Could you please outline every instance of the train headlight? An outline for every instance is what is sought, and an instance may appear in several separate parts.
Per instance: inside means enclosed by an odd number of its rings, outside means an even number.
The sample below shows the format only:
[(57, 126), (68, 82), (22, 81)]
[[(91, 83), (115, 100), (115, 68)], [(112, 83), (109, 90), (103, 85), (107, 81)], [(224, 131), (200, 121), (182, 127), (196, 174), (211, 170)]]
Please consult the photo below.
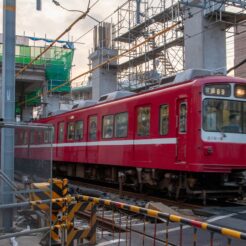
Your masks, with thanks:
[(235, 97), (242, 98), (246, 98), (246, 86), (244, 85), (236, 85), (235, 88)]
[(236, 91), (236, 95), (239, 97), (241, 97), (245, 95), (245, 90), (241, 89), (237, 89)]

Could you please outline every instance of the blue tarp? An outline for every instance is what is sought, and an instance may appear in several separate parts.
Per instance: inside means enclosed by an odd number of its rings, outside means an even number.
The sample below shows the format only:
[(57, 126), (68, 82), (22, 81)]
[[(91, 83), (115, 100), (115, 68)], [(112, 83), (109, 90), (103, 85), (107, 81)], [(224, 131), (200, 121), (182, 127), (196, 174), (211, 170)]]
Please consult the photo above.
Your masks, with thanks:
[[(33, 41), (42, 41), (52, 43), (54, 40), (51, 39), (41, 38), (32, 37), (28, 36), (29, 39)], [(59, 40), (56, 42), (61, 43), (63, 43), (67, 46), (65, 47), (64, 48), (74, 49), (74, 43), (69, 41), (65, 41)]]

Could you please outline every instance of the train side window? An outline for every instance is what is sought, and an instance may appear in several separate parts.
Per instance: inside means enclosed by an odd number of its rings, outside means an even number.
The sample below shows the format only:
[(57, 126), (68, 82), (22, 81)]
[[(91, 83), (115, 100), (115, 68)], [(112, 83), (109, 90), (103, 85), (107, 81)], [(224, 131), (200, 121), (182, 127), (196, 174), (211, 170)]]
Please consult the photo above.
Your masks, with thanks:
[(60, 122), (58, 128), (58, 141), (59, 143), (64, 141), (64, 122)]
[(179, 132), (182, 133), (186, 133), (187, 129), (187, 103), (185, 102), (180, 104), (179, 113)]
[(44, 130), (44, 143), (50, 143), (52, 139), (51, 138), (50, 131), (48, 130)]
[(89, 140), (96, 140), (97, 138), (97, 116), (91, 116), (89, 119)]
[(37, 144), (41, 144), (43, 140), (42, 139), (42, 135), (43, 137), (42, 132), (41, 130), (37, 130)]
[(74, 122), (70, 122), (68, 123), (67, 132), (67, 140), (74, 140), (75, 136), (75, 123)]
[(113, 115), (107, 115), (109, 116), (104, 116), (103, 119), (103, 132), (102, 137), (105, 138), (112, 138), (113, 136), (113, 123), (114, 119)]
[(55, 143), (55, 130), (56, 128), (54, 124), (53, 123), (53, 128), (51, 130), (51, 134), (52, 136), (51, 137), (52, 143)]
[(160, 110), (160, 135), (167, 135), (169, 128), (169, 105), (161, 105)]
[(24, 145), (28, 144), (28, 132), (29, 131), (25, 130), (23, 136), (23, 143)]
[(124, 113), (120, 113), (115, 115), (115, 137), (119, 138), (126, 137), (127, 137), (128, 133), (128, 113), (126, 112)]
[(77, 121), (75, 124), (75, 140), (82, 140), (83, 138), (83, 121)]
[(149, 106), (147, 107), (139, 107), (137, 113), (137, 135), (140, 136), (149, 136), (150, 134), (150, 108)]
[(15, 145), (19, 145), (21, 143), (20, 140), (20, 134), (18, 129), (16, 132), (15, 130)]
[(20, 142), (20, 144), (24, 144), (24, 136), (25, 130), (24, 132), (21, 128), (19, 136)]
[(32, 128), (30, 131), (30, 144), (34, 144), (35, 132)]

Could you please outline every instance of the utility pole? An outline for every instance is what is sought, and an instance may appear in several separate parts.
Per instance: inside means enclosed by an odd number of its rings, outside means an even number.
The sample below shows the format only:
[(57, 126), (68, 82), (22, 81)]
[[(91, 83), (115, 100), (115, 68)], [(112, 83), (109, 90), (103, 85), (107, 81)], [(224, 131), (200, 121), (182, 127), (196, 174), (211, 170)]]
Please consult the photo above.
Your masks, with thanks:
[[(3, 0), (3, 50), (2, 73), (2, 80), (1, 113), (1, 117), (7, 122), (15, 122), (15, 31), (16, 9), (16, 0)], [(1, 131), (1, 169), (8, 178), (13, 181), (14, 179), (14, 129), (3, 128)], [(0, 181), (1, 187), (0, 191), (1, 193), (1, 198), (0, 200), (2, 204), (12, 203), (14, 198), (13, 192), (9, 186), (5, 182)], [(13, 213), (12, 209), (1, 210), (0, 218), (3, 226), (6, 231), (11, 230), (13, 222)]]

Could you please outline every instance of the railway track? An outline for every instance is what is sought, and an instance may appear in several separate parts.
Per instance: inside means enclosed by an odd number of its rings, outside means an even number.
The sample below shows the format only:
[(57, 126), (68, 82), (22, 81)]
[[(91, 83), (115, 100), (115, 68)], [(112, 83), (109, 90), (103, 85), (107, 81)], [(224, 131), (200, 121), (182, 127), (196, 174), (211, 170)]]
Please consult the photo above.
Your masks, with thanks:
[[(158, 223), (157, 220), (151, 222), (147, 220), (140, 216), (136, 218), (132, 218), (130, 212), (123, 215), (121, 213), (110, 210), (104, 210), (104, 208), (100, 208), (97, 212), (97, 232), (102, 240), (108, 234), (113, 240), (117, 239), (119, 243), (122, 239), (127, 241), (128, 239), (131, 246), (131, 241), (130, 239), (133, 235), (139, 237), (143, 242), (143, 246), (146, 239), (153, 241), (153, 246), (156, 243), (172, 246), (178, 246), (170, 242), (168, 242), (162, 238), (158, 237), (156, 233), (157, 231), (157, 223), (160, 225), (163, 223), (163, 228), (165, 224), (165, 220)], [(90, 212), (80, 212), (76, 215), (83, 219), (90, 219)], [(154, 224), (154, 230), (152, 234), (146, 231), (147, 225)]]
[(127, 203), (130, 202), (130, 203), (134, 202), (138, 205), (145, 204), (150, 201), (163, 203), (164, 204), (169, 207), (174, 207), (180, 209), (199, 209), (205, 206), (202, 206), (204, 205), (193, 203), (189, 203), (179, 200), (178, 201), (165, 198), (161, 197), (157, 195), (149, 195), (145, 193), (140, 193), (124, 190), (121, 195), (119, 191), (119, 190), (120, 189), (111, 187), (99, 185), (100, 184), (94, 184), (83, 181), (81, 181), (69, 180), (70, 187), (81, 189), (85, 188), (90, 190), (90, 189), (104, 193), (105, 193), (105, 196), (110, 195), (114, 197), (114, 199), (118, 199)]

